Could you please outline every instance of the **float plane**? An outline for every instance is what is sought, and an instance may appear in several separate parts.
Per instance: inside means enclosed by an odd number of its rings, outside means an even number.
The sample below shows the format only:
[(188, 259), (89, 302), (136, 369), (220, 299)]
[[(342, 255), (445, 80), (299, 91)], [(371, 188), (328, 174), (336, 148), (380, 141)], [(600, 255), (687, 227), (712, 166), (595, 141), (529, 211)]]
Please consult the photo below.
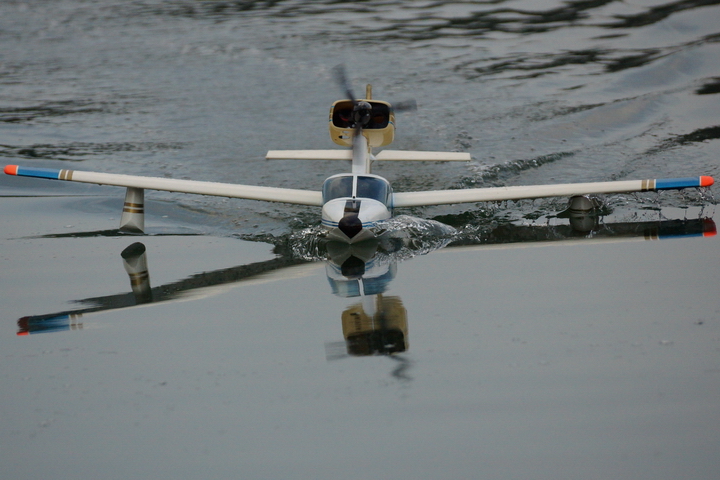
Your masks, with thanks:
[(528, 186), (518, 186), (431, 191), (394, 192), (386, 178), (370, 173), (374, 161), (471, 161), (471, 154), (460, 152), (442, 152), (383, 150), (374, 154), (374, 148), (387, 146), (393, 142), (395, 133), (395, 111), (401, 110), (401, 104), (394, 108), (389, 102), (372, 99), (372, 87), (367, 85), (365, 99), (355, 99), (342, 67), (335, 68), (336, 77), (345, 90), (348, 98), (332, 103), (329, 116), (329, 132), (333, 142), (347, 148), (328, 150), (270, 150), (266, 159), (346, 160), (351, 162), (351, 172), (333, 175), (326, 179), (320, 191), (161, 178), (60, 169), (47, 169), (8, 165), (3, 169), (6, 174), (12, 175), (126, 187), (126, 195), (120, 225), (120, 231), (143, 233), (144, 229), (144, 193), (147, 189), (322, 207), (322, 224), (327, 230), (327, 239), (353, 244), (375, 237), (374, 227), (378, 222), (390, 218), (396, 208), (565, 196), (570, 198), (570, 209), (589, 211), (597, 206), (591, 195), (705, 187), (711, 186), (715, 180), (709, 176), (669, 179), (635, 180)]

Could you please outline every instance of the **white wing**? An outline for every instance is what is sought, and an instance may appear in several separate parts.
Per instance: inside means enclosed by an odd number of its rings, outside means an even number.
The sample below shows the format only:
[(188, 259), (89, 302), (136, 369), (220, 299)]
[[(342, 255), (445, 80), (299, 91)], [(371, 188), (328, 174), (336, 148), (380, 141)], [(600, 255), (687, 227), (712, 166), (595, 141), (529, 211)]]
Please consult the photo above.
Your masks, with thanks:
[(703, 176), (699, 177), (672, 179), (642, 180), (546, 185), (499, 187), (435, 191), (393, 193), (393, 206), (397, 208), (449, 204), (527, 199), (560, 196), (567, 196), (595, 194), (604, 194), (690, 188), (711, 186), (714, 181), (712, 177)]
[[(594, 194), (603, 194), (703, 187), (708, 187), (714, 184), (713, 178), (708, 176), (673, 179), (662, 179), (547, 185), (502, 187), (435, 191), (393, 193), (393, 206), (397, 208), (447, 204), (526, 199), (559, 196), (568, 196)], [(6, 174), (13, 175), (135, 188), (159, 190), (206, 195), (315, 206), (322, 206), (322, 192), (305, 190), (185, 180), (66, 170), (31, 168), (8, 165), (4, 170)]]
[(13, 175), (105, 185), (186, 193), (247, 199), (315, 206), (322, 206), (322, 196), (321, 192), (293, 189), (233, 184), (151, 177), (79, 171), (20, 167), (15, 165), (7, 165), (4, 170), (6, 174)]

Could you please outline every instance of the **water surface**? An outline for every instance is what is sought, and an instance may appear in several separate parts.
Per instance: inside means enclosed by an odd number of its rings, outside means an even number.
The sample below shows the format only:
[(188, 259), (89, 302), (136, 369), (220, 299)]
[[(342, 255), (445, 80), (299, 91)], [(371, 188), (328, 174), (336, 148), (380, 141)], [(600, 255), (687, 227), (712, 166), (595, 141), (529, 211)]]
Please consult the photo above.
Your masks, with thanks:
[[(363, 300), (359, 283), (337, 282), (344, 262), (324, 262), (330, 251), (313, 240), (319, 220), (317, 209), (147, 191), (148, 236), (130, 236), (117, 233), (123, 189), (2, 176), (0, 371), (0, 472), (9, 478), (332, 478), (336, 477), (709, 479), (718, 477), (719, 324), (717, 238), (708, 236), (717, 217), (712, 190), (608, 196), (600, 217), (573, 231), (562, 199), (432, 207), (405, 211), (393, 235), (364, 266)], [(397, 101), (414, 97), (420, 109), (398, 115), (395, 149), (469, 151), (472, 163), (376, 164), (375, 172), (387, 177), (398, 191), (709, 175), (719, 176), (720, 12), (715, 1), (496, 1), (490, 2), (180, 1), (85, 2), (3, 1), (0, 12), (0, 155), (5, 163), (311, 189), (348, 166), (330, 161), (266, 161), (268, 149), (334, 148), (327, 134), (327, 108), (343, 94), (333, 80), (332, 67), (344, 63), (357, 92), (371, 82), (375, 98)], [(153, 303), (133, 290), (120, 253), (136, 242), (144, 244)], [(375, 313), (376, 333), (351, 337), (360, 312)]]

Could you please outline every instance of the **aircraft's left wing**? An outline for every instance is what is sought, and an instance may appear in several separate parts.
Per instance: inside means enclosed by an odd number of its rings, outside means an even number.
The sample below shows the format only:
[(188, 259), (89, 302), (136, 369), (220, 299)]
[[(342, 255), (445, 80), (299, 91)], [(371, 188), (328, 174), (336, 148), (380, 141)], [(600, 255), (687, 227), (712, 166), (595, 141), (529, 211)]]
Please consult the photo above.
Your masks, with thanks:
[(566, 184), (499, 187), (434, 191), (406, 192), (393, 193), (393, 206), (397, 208), (435, 205), (528, 199), (561, 196), (571, 197), (578, 195), (605, 194), (650, 191), (699, 187), (708, 187), (714, 184), (714, 179), (709, 176), (685, 178), (619, 181)]
[(9, 175), (13, 175), (105, 185), (206, 195), (257, 200), (314, 206), (322, 206), (322, 196), (321, 192), (305, 190), (211, 182), (114, 174), (59, 169), (30, 168), (13, 165), (9, 165), (4, 168), (4, 172)]

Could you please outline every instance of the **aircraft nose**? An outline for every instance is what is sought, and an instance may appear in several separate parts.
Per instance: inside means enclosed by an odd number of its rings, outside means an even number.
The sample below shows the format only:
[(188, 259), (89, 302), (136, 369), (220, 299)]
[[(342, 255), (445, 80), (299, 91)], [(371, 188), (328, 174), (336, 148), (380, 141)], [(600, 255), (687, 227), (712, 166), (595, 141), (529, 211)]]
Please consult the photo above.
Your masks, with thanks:
[(348, 238), (352, 238), (360, 232), (363, 228), (362, 223), (357, 214), (348, 214), (343, 217), (338, 223), (338, 227)]

